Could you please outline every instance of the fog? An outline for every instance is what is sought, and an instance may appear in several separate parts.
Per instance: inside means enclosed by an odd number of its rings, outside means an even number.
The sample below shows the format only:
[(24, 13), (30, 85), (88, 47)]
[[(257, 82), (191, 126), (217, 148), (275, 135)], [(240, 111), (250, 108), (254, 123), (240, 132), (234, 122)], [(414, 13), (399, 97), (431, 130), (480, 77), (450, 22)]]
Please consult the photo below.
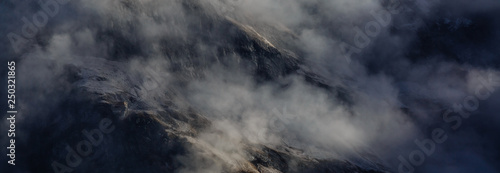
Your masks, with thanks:
[[(499, 96), (494, 90), (498, 87), (498, 31), (500, 2), (491, 0), (466, 1), (448, 0), (433, 1), (423, 0), (403, 1), (335, 0), (329, 1), (307, 0), (212, 0), (206, 1), (154, 0), (73, 0), (59, 6), (58, 13), (48, 18), (46, 26), (40, 27), (33, 38), (26, 38), (27, 42), (16, 47), (7, 36), (0, 42), (3, 60), (17, 59), (19, 101), (24, 112), (18, 117), (19, 135), (28, 137), (32, 130), (44, 129), (69, 118), (52, 116), (51, 112), (69, 96), (72, 84), (64, 80), (65, 66), (69, 64), (81, 64), (98, 68), (93, 58), (115, 61), (125, 72), (124, 76), (144, 76), (154, 81), (114, 78), (109, 85), (127, 88), (129, 80), (144, 88), (137, 93), (142, 100), (153, 107), (160, 105), (155, 97), (161, 93), (174, 91), (182, 94), (172, 101), (182, 109), (193, 109), (212, 121), (212, 126), (195, 136), (204, 148), (191, 148), (189, 154), (177, 158), (186, 167), (178, 172), (221, 172), (227, 163), (231, 166), (244, 165), (249, 156), (244, 151), (247, 144), (270, 146), (289, 145), (317, 158), (348, 160), (355, 163), (373, 166), (373, 161), (380, 162), (396, 173), (400, 164), (399, 155), (407, 159), (411, 151), (419, 149), (413, 141), (431, 138), (433, 128), (443, 128), (449, 138), (444, 144), (436, 144), (436, 151), (426, 158), (422, 166), (415, 166), (416, 172), (499, 172), (498, 127), (500, 120), (495, 114)], [(256, 81), (253, 62), (238, 54), (216, 55), (220, 48), (230, 47), (220, 26), (228, 17), (251, 28), (272, 45), (291, 52), (303, 63), (296, 74), (280, 76), (270, 81)], [(6, 36), (9, 32), (23, 36), (23, 16), (29, 19), (42, 8), (38, 3), (23, 1), (5, 1), (0, 7), (3, 12), (0, 34)], [(469, 118), (463, 118), (458, 129), (451, 128), (457, 121), (448, 122), (442, 119), (445, 111), (455, 105), (467, 103), (467, 96), (476, 96), (478, 87), (490, 85), (489, 95), (477, 103), (479, 107), (472, 112)], [(316, 86), (306, 80), (302, 73), (316, 73), (330, 88)], [(210, 150), (218, 154), (219, 160), (207, 160), (203, 150)], [(370, 22), (378, 22), (379, 28), (364, 28)], [(346, 98), (333, 94), (341, 89)], [(361, 39), (356, 28), (368, 36)], [(388, 22), (385, 27), (375, 15)], [(65, 128), (56, 125), (52, 132)], [(21, 136), (20, 143), (29, 141)], [(0, 127), (7, 127), (6, 120)], [(276, 35), (276, 31), (286, 36)]]

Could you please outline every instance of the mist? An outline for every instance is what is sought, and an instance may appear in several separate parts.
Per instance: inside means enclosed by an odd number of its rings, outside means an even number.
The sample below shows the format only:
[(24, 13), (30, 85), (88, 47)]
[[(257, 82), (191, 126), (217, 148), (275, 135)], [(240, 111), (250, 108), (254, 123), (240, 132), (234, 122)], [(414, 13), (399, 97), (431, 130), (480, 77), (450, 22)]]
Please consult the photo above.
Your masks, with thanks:
[[(104, 88), (105, 92), (119, 91), (140, 98), (141, 104), (130, 103), (129, 109), (149, 108), (158, 109), (165, 104), (165, 95), (173, 95), (168, 105), (179, 111), (194, 111), (211, 121), (210, 126), (200, 131), (190, 140), (200, 145), (187, 147), (188, 151), (175, 158), (184, 167), (176, 172), (220, 172), (245, 167), (251, 168), (247, 161), (251, 157), (246, 151), (250, 146), (258, 148), (288, 146), (315, 158), (345, 160), (371, 168), (383, 167), (397, 173), (401, 164), (400, 156), (408, 160), (411, 152), (419, 149), (414, 140), (432, 139), (434, 128), (443, 129), (447, 137), (446, 142), (435, 145), (435, 152), (425, 156), (425, 162), (414, 166), (416, 172), (499, 172), (498, 127), (500, 120), (496, 115), (499, 96), (495, 89), (498, 85), (498, 45), (500, 38), (498, 32), (500, 2), (491, 0), (465, 1), (440, 0), (436, 1), (421, 0), (403, 1), (334, 0), (330, 1), (307, 0), (210, 0), (206, 1), (154, 0), (71, 0), (58, 7), (58, 13), (47, 18), (47, 24), (39, 28), (35, 35), (17, 46), (7, 37), (0, 42), (3, 60), (15, 59), (18, 66), (18, 100), (24, 113), (19, 114), (19, 142), (23, 150), (30, 150), (35, 132), (52, 127), (50, 138), (55, 138), (69, 128), (65, 123), (92, 122), (96, 117), (72, 117), (64, 113), (53, 114), (74, 91), (75, 86)], [(14, 33), (23, 37), (23, 16), (33, 22), (32, 16), (43, 8), (39, 3), (25, 1), (4, 1), (0, 7), (6, 15), (2, 18), (0, 34)], [(227, 23), (255, 36), (262, 47), (283, 54), (285, 60), (299, 64), (297, 69), (289, 69), (287, 64), (258, 53), (238, 54), (229, 50), (239, 50), (236, 45), (246, 40), (235, 40), (233, 31)], [(67, 70), (76, 67), (85, 67), (84, 75), (92, 76), (102, 72), (111, 77), (95, 87), (92, 83), (73, 83), (65, 79), (72, 78)], [(468, 98), (485, 92), (485, 86), (489, 95), (473, 103), (477, 106), (465, 119), (462, 114), (443, 116), (447, 110), (467, 106)], [(212, 159), (205, 151), (216, 153), (217, 159)], [(261, 68), (271, 71), (259, 77)], [(5, 130), (9, 124), (4, 120), (0, 127)], [(365, 27), (375, 23), (379, 27)], [(258, 48), (248, 47), (250, 51)]]

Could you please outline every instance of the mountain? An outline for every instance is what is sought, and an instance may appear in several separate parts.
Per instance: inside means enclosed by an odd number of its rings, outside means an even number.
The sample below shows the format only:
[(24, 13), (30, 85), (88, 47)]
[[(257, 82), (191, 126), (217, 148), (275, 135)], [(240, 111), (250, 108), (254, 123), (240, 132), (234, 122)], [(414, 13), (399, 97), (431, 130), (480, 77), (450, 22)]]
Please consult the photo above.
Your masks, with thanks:
[[(47, 0), (39, 3), (5, 1), (0, 8), (13, 15), (1, 17), (5, 26), (0, 32), (8, 37), (2, 44), (3, 55), (16, 63), (16, 95), (18, 112), (16, 122), (16, 166), (1, 165), (0, 169), (9, 172), (240, 172), (268, 173), (305, 172), (385, 173), (390, 172), (467, 172), (471, 170), (498, 172), (497, 125), (500, 121), (494, 114), (498, 96), (498, 52), (494, 47), (499, 42), (497, 12), (500, 3), (481, 0), (477, 3), (462, 1), (353, 1), (209, 0), (87, 0)], [(9, 119), (0, 125), (0, 129), (9, 129)], [(0, 141), (8, 144), (10, 137), (2, 135)], [(14, 33), (22, 42), (12, 42)], [(1, 150), (5, 156), (9, 150)]]

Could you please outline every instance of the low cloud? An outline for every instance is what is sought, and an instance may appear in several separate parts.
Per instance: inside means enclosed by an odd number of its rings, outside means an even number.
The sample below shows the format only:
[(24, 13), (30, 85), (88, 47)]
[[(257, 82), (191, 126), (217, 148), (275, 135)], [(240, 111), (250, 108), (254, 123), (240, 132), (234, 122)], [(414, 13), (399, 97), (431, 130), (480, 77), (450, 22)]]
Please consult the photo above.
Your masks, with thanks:
[[(169, 1), (144, 0), (134, 1), (93, 0), (89, 1), (73, 0), (60, 8), (60, 14), (55, 17), (31, 39), (25, 51), (19, 54), (3, 46), (3, 56), (15, 58), (19, 64), (19, 102), (23, 103), (26, 114), (18, 123), (37, 127), (21, 129), (20, 133), (31, 134), (30, 130), (46, 128), (62, 117), (51, 117), (50, 112), (69, 95), (74, 84), (65, 82), (67, 66), (74, 65), (98, 69), (97, 61), (116, 63), (127, 77), (110, 79), (108, 84), (126, 88), (129, 81), (133, 87), (126, 89), (151, 107), (160, 107), (163, 103), (157, 98), (166, 92), (179, 94), (172, 102), (181, 109), (194, 109), (213, 122), (211, 127), (199, 133), (194, 140), (200, 143), (201, 148), (193, 147), (187, 155), (178, 157), (179, 161), (187, 166), (179, 172), (194, 172), (205, 169), (217, 172), (229, 165), (244, 165), (249, 156), (245, 152), (245, 144), (268, 146), (290, 145), (318, 158), (343, 159), (359, 162), (356, 158), (374, 154), (390, 167), (397, 167), (397, 156), (413, 151), (415, 139), (428, 136), (428, 131), (438, 124), (442, 124), (442, 112), (472, 93), (481, 82), (479, 76), (497, 75), (498, 51), (493, 49), (499, 40), (497, 29), (500, 22), (491, 16), (498, 16), (499, 2), (481, 0), (476, 2), (443, 0), (385, 1), (350, 0), (318, 1), (249, 0)], [(483, 115), (467, 121), (463, 131), (450, 131), (450, 142), (439, 146), (436, 152), (418, 171), (454, 172), (463, 167), (493, 172), (498, 169), (496, 157), (479, 147), (486, 144), (490, 153), (500, 153), (493, 145), (498, 143), (491, 135), (497, 132), (498, 119), (491, 115), (495, 109), (487, 106), (498, 102), (498, 96), (493, 93), (490, 99), (481, 101), (479, 111), (472, 114)], [(258, 81), (253, 70), (258, 69), (257, 60), (269, 58), (259, 54), (253, 57), (228, 51), (236, 49), (225, 25), (231, 22), (229, 18), (253, 30), (282, 52), (292, 52), (299, 60), (301, 69), (288, 76), (279, 76), (271, 81)], [(391, 16), (391, 24), (380, 29), (380, 34), (370, 38), (371, 43), (346, 61), (345, 52), (339, 45), (344, 43), (355, 46), (356, 26), (363, 29), (368, 22), (376, 20), (371, 13), (386, 10), (391, 3), (400, 5), (408, 9)], [(40, 5), (21, 2), (6, 1), (3, 7), (9, 15), (3, 18), (1, 34), (21, 32), (23, 16), (34, 14), (37, 10), (30, 10), (21, 13), (19, 9), (40, 9)], [(315, 73), (329, 88), (311, 84), (303, 74)], [(204, 149), (218, 154), (219, 160), (205, 161)], [(276, 33), (284, 33), (289, 41), (280, 40)], [(3, 40), (2, 45), (11, 45), (9, 41)], [(479, 47), (468, 42), (478, 42)]]

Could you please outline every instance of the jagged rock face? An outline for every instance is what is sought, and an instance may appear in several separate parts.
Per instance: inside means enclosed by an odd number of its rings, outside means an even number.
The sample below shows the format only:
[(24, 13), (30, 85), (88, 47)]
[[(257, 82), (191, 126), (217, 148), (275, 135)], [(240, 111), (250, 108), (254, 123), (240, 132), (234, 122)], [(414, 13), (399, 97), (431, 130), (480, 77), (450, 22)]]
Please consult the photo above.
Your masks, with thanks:
[[(335, 160), (324, 160), (316, 159), (306, 155), (299, 150), (284, 145), (275, 147), (243, 143), (248, 158), (240, 160), (234, 160), (196, 138), (200, 131), (208, 129), (211, 125), (211, 121), (194, 110), (178, 108), (170, 98), (180, 97), (167, 90), (162, 95), (158, 95), (160, 105), (148, 105), (137, 94), (141, 92), (134, 90), (134, 81), (123, 69), (122, 64), (97, 58), (89, 58), (87, 62), (68, 65), (65, 69), (66, 74), (64, 79), (71, 84), (72, 91), (53, 113), (67, 123), (54, 125), (50, 130), (62, 132), (58, 134), (50, 133), (49, 137), (47, 131), (34, 132), (34, 136), (43, 135), (45, 139), (34, 138), (30, 139), (30, 143), (38, 143), (37, 150), (45, 150), (51, 154), (36, 153), (38, 158), (45, 160), (59, 161), (63, 163), (67, 156), (66, 152), (63, 148), (68, 144), (74, 144), (83, 138), (81, 131), (86, 128), (95, 126), (104, 118), (109, 118), (117, 128), (110, 134), (105, 136), (105, 142), (93, 148), (93, 154), (89, 157), (84, 157), (83, 163), (73, 172), (173, 172), (185, 166), (177, 160), (185, 155), (193, 148), (205, 154), (200, 159), (217, 162), (222, 161), (228, 165), (221, 165), (226, 172), (261, 172), (265, 173), (292, 172), (379, 172), (384, 170), (365, 169), (347, 161)], [(29, 162), (25, 164), (33, 164), (32, 170), (47, 172), (52, 172), (51, 163), (42, 164)], [(32, 157), (31, 153), (24, 156)]]
[[(347, 161), (335, 160), (319, 160), (306, 155), (301, 151), (285, 145), (275, 147), (243, 143), (247, 157), (236, 161), (197, 139), (198, 133), (211, 127), (211, 121), (195, 110), (179, 107), (174, 100), (182, 100), (182, 94), (172, 90), (164, 90), (154, 96), (159, 105), (149, 105), (140, 94), (144, 93), (147, 88), (139, 87), (141, 78), (136, 78), (127, 71), (126, 64), (99, 58), (85, 58), (82, 62), (65, 65), (62, 79), (69, 85), (71, 90), (65, 97), (63, 102), (53, 110), (54, 115), (61, 118), (64, 124), (56, 123), (50, 130), (62, 132), (56, 134), (52, 133), (43, 139), (35, 138), (30, 139), (28, 143), (39, 143), (37, 150), (47, 151), (51, 154), (44, 154), (36, 153), (38, 157), (44, 160), (59, 161), (64, 163), (68, 153), (64, 149), (67, 144), (76, 144), (82, 137), (81, 131), (85, 128), (96, 126), (101, 119), (106, 118), (110, 119), (117, 128), (113, 132), (105, 137), (105, 142), (93, 148), (93, 153), (91, 157), (85, 158), (81, 165), (74, 169), (74, 172), (174, 172), (186, 166), (178, 161), (192, 149), (205, 153), (201, 160), (228, 163), (220, 166), (227, 172), (258, 172), (267, 173), (290, 172), (378, 172), (383, 170), (365, 169)], [(221, 47), (221, 54), (236, 54), (242, 57), (241, 67), (248, 67), (255, 76), (255, 80), (267, 81), (279, 78), (295, 73), (300, 68), (298, 59), (281, 51), (250, 27), (244, 26), (233, 19), (227, 19), (219, 24), (225, 26), (230, 34), (228, 40), (230, 47)], [(33, 164), (32, 170), (47, 172), (52, 172), (51, 162), (43, 164), (29, 162), (25, 164)], [(172, 50), (164, 50), (168, 54), (185, 54), (179, 47)], [(46, 130), (31, 135), (47, 135)], [(320, 81), (310, 80), (317, 85)], [(24, 157), (33, 157), (30, 153)], [(185, 51), (191, 51), (188, 47)], [(227, 63), (223, 59), (221, 63)]]

